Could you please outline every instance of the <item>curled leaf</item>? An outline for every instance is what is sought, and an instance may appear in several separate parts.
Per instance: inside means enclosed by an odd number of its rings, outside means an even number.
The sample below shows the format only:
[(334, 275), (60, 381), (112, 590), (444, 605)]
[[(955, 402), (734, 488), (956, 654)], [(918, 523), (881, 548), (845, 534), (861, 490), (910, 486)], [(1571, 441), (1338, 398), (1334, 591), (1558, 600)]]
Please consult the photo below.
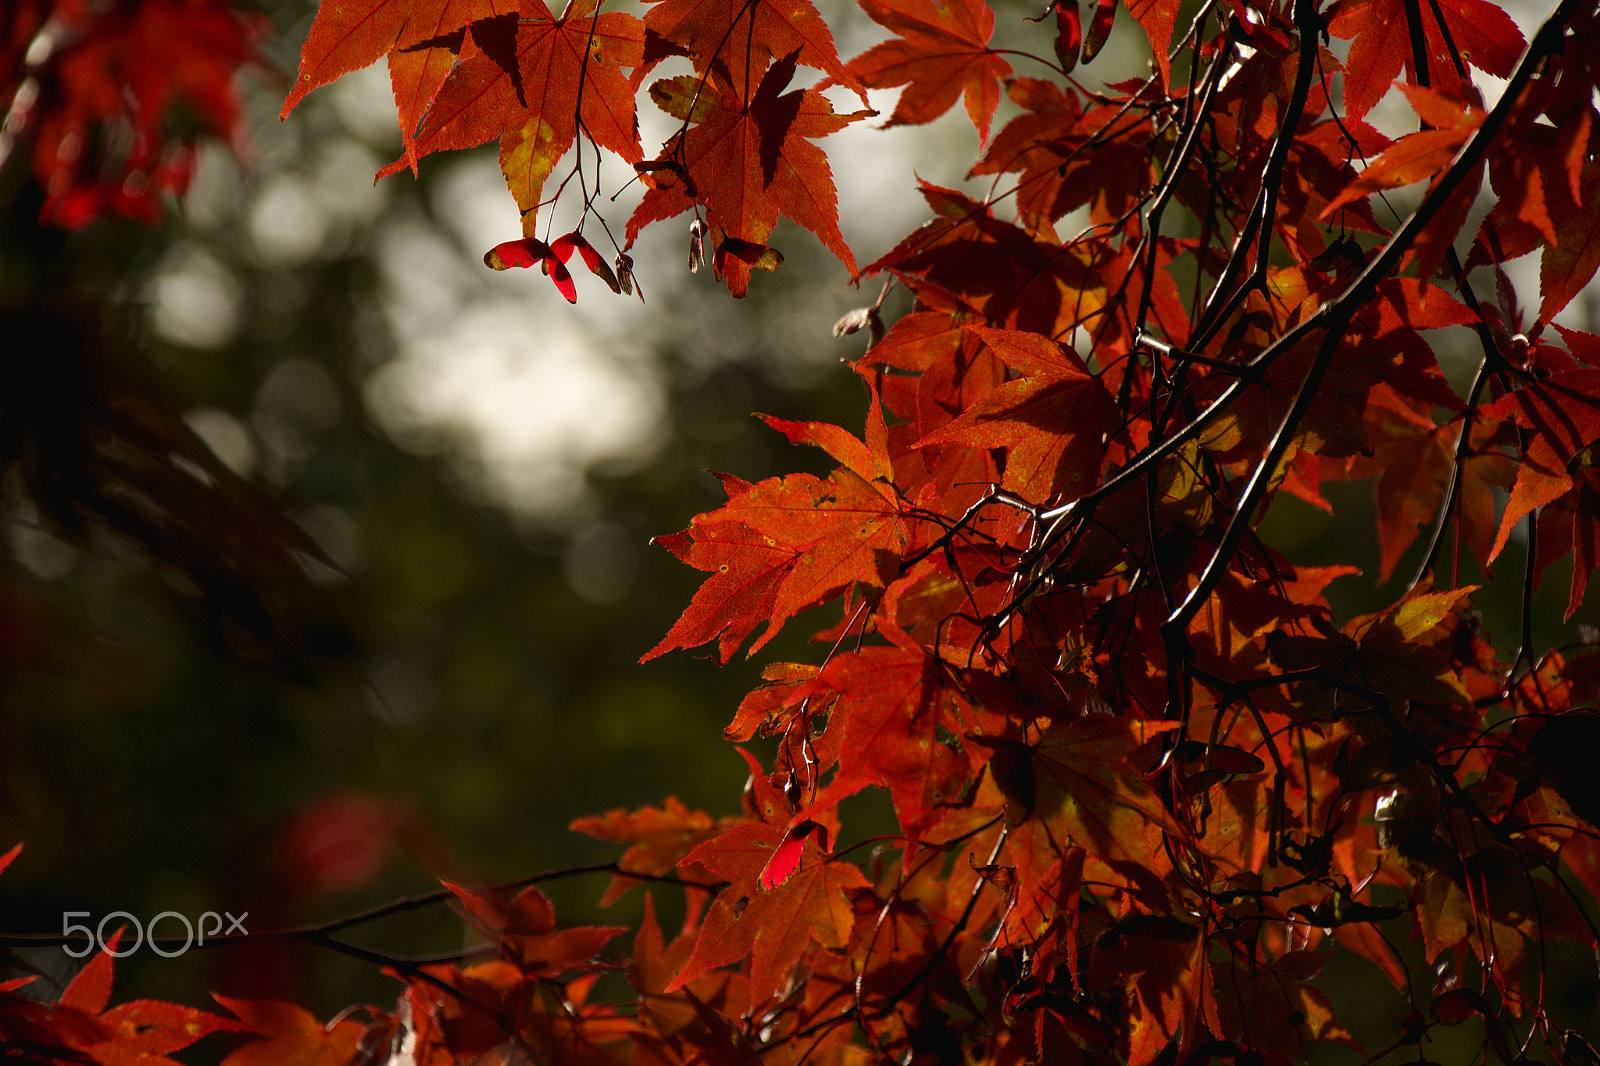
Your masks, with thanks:
[(641, 174), (652, 175), (658, 171), (667, 171), (682, 182), (684, 195), (692, 199), (699, 197), (698, 188), (683, 165), (673, 160), (653, 160), (635, 163), (633, 168)]
[(1459, 1025), (1475, 1015), (1481, 1015), (1488, 1019), (1492, 1014), (1489, 1005), (1481, 993), (1471, 988), (1459, 987), (1437, 996), (1428, 1011), (1435, 1021), (1446, 1026)]
[(725, 273), (724, 265), (730, 255), (752, 268), (770, 272), (777, 270), (783, 264), (783, 255), (776, 248), (732, 237), (723, 240), (716, 250), (713, 259), (714, 271), (719, 277)]

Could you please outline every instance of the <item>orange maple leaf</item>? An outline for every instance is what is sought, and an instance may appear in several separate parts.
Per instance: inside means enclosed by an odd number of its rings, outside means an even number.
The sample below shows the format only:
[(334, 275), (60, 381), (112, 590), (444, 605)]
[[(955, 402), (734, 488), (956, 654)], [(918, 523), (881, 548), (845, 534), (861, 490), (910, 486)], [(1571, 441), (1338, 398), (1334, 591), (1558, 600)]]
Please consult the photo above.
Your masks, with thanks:
[(491, 941), (505, 958), (527, 975), (552, 977), (580, 968), (591, 959), (612, 939), (626, 930), (620, 927), (581, 926), (562, 929), (558, 927), (552, 904), (535, 886), (529, 885), (508, 901), (491, 891), (475, 891), (447, 881), (442, 884), (457, 896), (466, 920)]
[(408, 161), (414, 170), (416, 158), (414, 133), (428, 105), (451, 70), (464, 39), (463, 29), (470, 23), (493, 16), (517, 13), (517, 0), (359, 0), (349, 3), (322, 3), (302, 50), (298, 76), (282, 107), (280, 118), (286, 118), (299, 101), (314, 89), (387, 56)]
[(573, 0), (558, 19), (541, 0), (522, 0), (519, 13), (477, 20), (467, 30), (475, 49), (455, 66), (434, 97), (416, 137), (415, 150), (379, 171), (380, 178), (399, 171), (413, 159), (443, 150), (467, 148), (499, 138), (501, 168), (519, 206), (532, 225), (546, 179), (576, 138), (580, 121), (590, 140), (633, 163), (643, 158), (638, 139), (633, 90), (623, 69), (636, 67), (643, 61), (643, 23), (635, 16), (618, 13), (594, 14), (599, 0)]
[(964, 95), (967, 113), (982, 140), (987, 140), (990, 124), (998, 106), (1001, 82), (1012, 74), (1012, 66), (988, 45), (994, 29), (994, 12), (983, 0), (862, 0), (861, 6), (872, 19), (900, 36), (875, 46), (849, 62), (846, 69), (868, 88), (906, 87), (887, 126), (929, 123), (945, 113)]
[(850, 863), (825, 861), (813, 838), (803, 848), (812, 858), (778, 887), (766, 890), (758, 884), (761, 873), (786, 834), (780, 826), (755, 821), (735, 826), (703, 843), (681, 861), (683, 866), (698, 863), (731, 882), (710, 908), (691, 956), (665, 991), (674, 992), (708, 970), (751, 957), (750, 992), (752, 1005), (762, 1003), (775, 994), (811, 942), (838, 949), (846, 944), (856, 917), (846, 892), (870, 887), (860, 869)]
[[(730, 240), (761, 250), (780, 217), (787, 217), (812, 232), (854, 275), (856, 263), (839, 230), (836, 190), (825, 152), (810, 141), (835, 132), (870, 113), (835, 114), (830, 100), (810, 88), (783, 92), (792, 78), (801, 52), (797, 49), (770, 65), (751, 94), (748, 78), (736, 83), (717, 67), (705, 77), (685, 76), (657, 81), (649, 93), (662, 109), (688, 126), (663, 146), (663, 158), (678, 161), (694, 185), (693, 198), (677, 178), (657, 180), (626, 225), (630, 243), (647, 223), (676, 216), (700, 202), (707, 209), (719, 249)], [(743, 297), (748, 287), (750, 261), (723, 256), (730, 293)]]
[(747, 85), (750, 75), (766, 68), (768, 63), (796, 52), (798, 64), (824, 71), (832, 81), (842, 84), (866, 100), (865, 89), (848, 73), (839, 58), (832, 33), (811, 0), (764, 0), (758, 4), (745, 0), (660, 0), (645, 14), (645, 26), (664, 41), (686, 49), (697, 71), (705, 72), (718, 62), (734, 84)]

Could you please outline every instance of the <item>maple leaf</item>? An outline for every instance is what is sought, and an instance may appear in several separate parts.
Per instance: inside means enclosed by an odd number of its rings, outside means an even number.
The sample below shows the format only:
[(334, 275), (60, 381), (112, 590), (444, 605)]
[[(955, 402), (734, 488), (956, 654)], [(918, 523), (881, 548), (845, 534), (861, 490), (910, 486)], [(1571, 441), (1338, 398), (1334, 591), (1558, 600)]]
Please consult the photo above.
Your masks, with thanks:
[(586, 927), (558, 928), (552, 905), (536, 886), (530, 885), (508, 901), (491, 892), (476, 892), (459, 885), (442, 882), (461, 902), (467, 920), (494, 944), (504, 957), (530, 976), (555, 976), (581, 967), (590, 960), (612, 939), (626, 930), (619, 927)]
[(1445, 490), (1454, 461), (1455, 433), (1450, 425), (1439, 426), (1415, 404), (1408, 403), (1391, 388), (1380, 384), (1370, 395), (1367, 410), (1367, 438), (1373, 450), (1371, 465), (1379, 472), (1376, 488), (1380, 553), (1380, 582), (1386, 582), (1406, 550), (1415, 540), (1420, 527), (1431, 521)]
[(1013, 835), (1021, 840), (1030, 830), (1036, 834), (1064, 830), (1070, 840), (1094, 857), (1150, 864), (1152, 856), (1147, 850), (1152, 831), (1182, 840), (1188, 835), (1129, 763), (1133, 750), (1156, 735), (1174, 728), (1178, 723), (1131, 720), (1102, 714), (1054, 720), (1036, 744), (1029, 746), (1027, 772), (1033, 794), (1027, 810), (1019, 812), (1028, 827), (1013, 827)]
[(1338, 714), (1341, 707), (1362, 705), (1376, 698), (1448, 705), (1470, 704), (1472, 699), (1458, 671), (1435, 643), (1447, 632), (1441, 624), (1465, 603), (1477, 585), (1433, 593), (1415, 593), (1383, 612), (1350, 620), (1343, 633), (1334, 632), (1318, 636), (1283, 636), (1267, 645), (1272, 661), (1289, 669), (1321, 666), (1331, 678), (1356, 688), (1353, 694), (1316, 682), (1308, 686), (1314, 696), (1297, 702), (1296, 712), (1317, 718)]
[[(238, 1031), (239, 1025), (230, 1019), (183, 1005), (145, 999), (110, 1006), (116, 954), (124, 931), (120, 928), (105, 946), (70, 981), (55, 1004), (32, 1001), (8, 1002), (13, 991), (31, 981), (31, 977), (0, 985), (0, 1038), (48, 1056), (51, 1062), (91, 1062), (106, 1066), (183, 1066), (167, 1054), (182, 1050), (215, 1031)], [(20, 844), (0, 858), (0, 871), (20, 850)]]
[(1295, 950), (1264, 964), (1246, 967), (1229, 960), (1213, 960), (1209, 966), (1217, 987), (1216, 1001), (1225, 1037), (1244, 1040), (1248, 1047), (1267, 1049), (1291, 1061), (1304, 1055), (1308, 1041), (1337, 1040), (1355, 1045), (1354, 1039), (1338, 1022), (1326, 993), (1310, 984), (1330, 958), (1330, 954)]
[[(669, 796), (662, 807), (645, 807), (631, 813), (616, 809), (602, 816), (589, 816), (575, 819), (568, 828), (606, 841), (630, 845), (619, 859), (619, 866), (627, 870), (650, 875), (663, 875), (671, 871), (685, 854), (725, 823), (716, 821), (703, 811), (690, 809), (674, 796)], [(601, 900), (601, 906), (608, 906), (639, 881), (619, 873), (614, 875)]]
[(637, 17), (619, 13), (595, 14), (600, 0), (572, 0), (558, 19), (541, 0), (522, 0), (517, 13), (476, 20), (467, 29), (476, 49), (456, 65), (434, 96), (416, 136), (414, 149), (379, 172), (379, 177), (391, 175), (419, 158), (442, 150), (468, 148), (499, 138), (501, 170), (525, 218), (525, 237), (535, 236), (530, 230), (546, 179), (576, 138), (580, 120), (586, 137), (630, 162), (641, 161), (632, 88), (623, 68), (637, 67), (643, 59), (643, 24)]
[(1405, 85), (1404, 91), (1420, 116), (1433, 127), (1407, 135), (1370, 161), (1359, 177), (1343, 190), (1323, 211), (1322, 217), (1326, 218), (1343, 206), (1379, 191), (1433, 178), (1443, 173), (1459, 149), (1481, 125), (1485, 112), (1475, 105), (1462, 106), (1452, 98), (1435, 90)]
[(1044, 238), (1044, 226), (1087, 204), (1095, 223), (1113, 223), (1134, 208), (1150, 180), (1149, 140), (1155, 129), (1147, 120), (1130, 120), (1125, 108), (1109, 101), (1086, 107), (1076, 93), (1041, 79), (1017, 78), (1007, 84), (1008, 97), (1024, 111), (1002, 127), (969, 175), (1019, 173), (1016, 192), (1019, 218)]
[[(762, 888), (758, 879), (785, 836), (783, 830), (771, 824), (752, 822), (732, 827), (702, 844), (682, 860), (683, 865), (697, 863), (731, 882), (709, 909), (692, 955), (665, 991), (674, 992), (711, 969), (751, 958), (750, 991), (752, 1005), (766, 1002), (776, 992), (812, 941), (830, 948), (844, 948), (856, 919), (847, 892), (870, 887), (860, 869), (848, 863), (813, 859), (774, 889)], [(807, 841), (808, 853), (817, 846)]]
[(724, 738), (741, 744), (758, 735), (769, 735), (782, 730), (782, 719), (792, 718), (795, 706), (803, 702), (807, 683), (816, 677), (819, 668), (808, 664), (794, 663), (771, 663), (762, 670), (762, 686), (748, 693), (741, 702), (733, 721), (724, 729)]
[[(1557, 888), (1519, 868), (1520, 857), (1510, 849), (1487, 845), (1464, 857), (1451, 848), (1439, 846), (1439, 831), (1471, 834), (1471, 827), (1463, 825), (1460, 813), (1451, 813), (1442, 818), (1431, 839), (1416, 846), (1423, 852), (1408, 861), (1419, 873), (1413, 913), (1429, 958), (1462, 945), (1469, 945), (1481, 958), (1494, 952), (1511, 973), (1520, 977), (1527, 962), (1527, 944), (1536, 936), (1541, 943), (1554, 939), (1585, 939), (1581, 919), (1570, 899)], [(1497, 890), (1485, 898), (1468, 887), (1491, 883)]]
[(1574, 206), (1571, 192), (1557, 183), (1552, 183), (1559, 190), (1552, 199), (1560, 221), (1560, 241), (1549, 241), (1541, 254), (1540, 271), (1541, 301), (1537, 324), (1547, 324), (1586, 287), (1600, 268), (1600, 160), (1585, 160), (1576, 180), (1580, 206)]
[(645, 896), (645, 913), (634, 941), (632, 961), (627, 970), (630, 983), (640, 992), (640, 1016), (662, 1039), (689, 1043), (698, 1048), (727, 1048), (742, 1045), (742, 1036), (729, 1021), (749, 1012), (748, 982), (738, 974), (705, 974), (691, 981), (675, 994), (666, 991), (692, 953), (696, 939), (693, 932), (687, 932), (667, 944), (661, 933), (651, 895)]
[(1179, 0), (1128, 0), (1128, 9), (1144, 30), (1149, 39), (1153, 58), (1161, 75), (1163, 88), (1171, 82), (1171, 64), (1169, 52), (1172, 35), (1181, 4)]
[(672, 649), (694, 647), (716, 640), (721, 661), (726, 662), (756, 627), (770, 618), (777, 594), (798, 561), (798, 552), (773, 540), (745, 523), (732, 521), (705, 522), (679, 534), (653, 538), (652, 542), (669, 550), (683, 562), (712, 574), (698, 589), (688, 607), (656, 646), (640, 659), (645, 662)]
[(940, 808), (957, 803), (966, 789), (970, 763), (968, 754), (958, 741), (969, 712), (943, 667), (900, 633), (895, 647), (874, 646), (832, 659), (805, 690), (837, 695), (830, 712), (829, 731), (838, 730), (839, 769), (828, 785), (817, 794), (807, 811), (813, 814), (872, 784), (889, 789), (902, 831), (913, 840), (923, 837), (942, 814)]
[(964, 95), (967, 112), (982, 141), (986, 141), (993, 116), (998, 106), (1001, 82), (1012, 74), (1010, 63), (988, 46), (994, 27), (994, 12), (981, 0), (861, 0), (862, 9), (875, 21), (897, 34), (897, 38), (877, 45), (848, 63), (846, 70), (868, 88), (905, 87), (887, 126), (929, 123), (945, 113)]
[(865, 441), (847, 447), (837, 434), (819, 438), (864, 469), (842, 468), (825, 479), (803, 474), (771, 479), (754, 486), (730, 480), (730, 502), (717, 511), (697, 517), (685, 532), (655, 540), (690, 565), (713, 574), (701, 587), (690, 606), (661, 642), (643, 656), (646, 661), (669, 650), (718, 640), (723, 662), (763, 622), (767, 628), (751, 649), (751, 653), (765, 645), (792, 615), (858, 586), (881, 591), (895, 575), (901, 555), (911, 543), (912, 532), (896, 488), (884, 478), (887, 430), (879, 404), (873, 403)]
[(224, 1060), (222, 1066), (345, 1066), (354, 1054), (364, 1026), (348, 1018), (326, 1026), (305, 1009), (295, 1004), (276, 1000), (245, 1000), (213, 993), (213, 998), (237, 1017), (246, 1029), (261, 1038), (237, 1048)]
[[(1584, 498), (1593, 494), (1590, 478), (1595, 444), (1600, 441), (1600, 370), (1579, 369), (1562, 371), (1528, 385), (1484, 408), (1486, 416), (1510, 418), (1533, 432), (1522, 460), (1489, 559), (1497, 557), (1508, 541), (1512, 529), (1522, 517), (1573, 492)], [(1569, 543), (1579, 550), (1579, 564), (1593, 558), (1596, 524), (1587, 507), (1573, 506), (1567, 532)], [(1591, 568), (1580, 565), (1575, 566), (1567, 610), (1568, 618), (1580, 606)]]
[[(691, 125), (664, 145), (663, 156), (678, 160), (693, 183), (694, 197), (678, 182), (657, 184), (647, 192), (626, 226), (630, 242), (648, 222), (673, 217), (702, 202), (721, 238), (763, 247), (780, 217), (787, 217), (811, 231), (854, 275), (857, 265), (838, 228), (837, 197), (825, 152), (809, 141), (834, 133), (868, 113), (837, 115), (828, 99), (810, 88), (783, 92), (794, 75), (800, 53), (797, 49), (767, 67), (752, 95), (715, 68), (705, 79), (687, 76), (657, 81), (649, 93), (665, 112)], [(748, 286), (750, 263), (724, 259), (729, 292), (742, 297)]]
[(1600, 470), (1589, 468), (1572, 473), (1573, 488), (1543, 508), (1535, 549), (1534, 580), (1539, 582), (1550, 563), (1570, 553), (1574, 556), (1565, 617), (1570, 619), (1582, 605), (1589, 580), (1600, 565), (1600, 522), (1595, 519), (1600, 513)]
[(1009, 121), (991, 141), (971, 174), (1018, 173), (1018, 214), (1036, 227), (1046, 221), (1055, 221), (1086, 200), (1096, 185), (1091, 182), (1066, 180), (1068, 171), (1076, 173), (1087, 169), (1088, 155), (1082, 149), (1095, 130), (1085, 120), (1084, 109), (1077, 95), (1046, 79), (1016, 78), (1007, 85), (1007, 96), (1024, 111)]
[(1079, 496), (1097, 480), (1107, 440), (1122, 423), (1114, 402), (1098, 378), (1092, 376), (1074, 352), (1046, 338), (1027, 333), (969, 327), (1020, 377), (990, 390), (948, 424), (918, 441), (917, 446), (954, 442), (975, 448), (1004, 448), (1006, 452), (1003, 487), (1023, 499), (1042, 502)]
[[(905, 492), (914, 498), (932, 486), (952, 512), (964, 511), (983, 495), (983, 487), (999, 479), (994, 453), (955, 445), (928, 444), (914, 450), (910, 444), (942, 428), (984, 394), (1004, 382), (1009, 370), (978, 336), (946, 315), (914, 312), (894, 324), (883, 341), (869, 350), (861, 365), (878, 365), (916, 372), (914, 379), (887, 377), (885, 383), (910, 380), (916, 383), (915, 399), (909, 410), (895, 413), (915, 420), (913, 424), (895, 428), (908, 438), (900, 450)], [(919, 472), (907, 462), (913, 458), (923, 468)]]
[(1107, 304), (1108, 265), (1080, 241), (1064, 247), (1049, 233), (1036, 236), (1011, 223), (995, 218), (990, 207), (959, 192), (923, 181), (922, 192), (936, 216), (862, 271), (865, 275), (890, 270), (920, 292), (962, 293), (957, 303), (965, 310), (977, 312), (989, 325), (1031, 332), (1047, 337), (1065, 336), (1078, 326), (1102, 316)]
[[(1344, 97), (1349, 118), (1360, 119), (1382, 98), (1404, 67), (1413, 86), (1417, 83), (1404, 0), (1342, 0), (1329, 15), (1328, 33), (1352, 41), (1344, 76)], [(1525, 40), (1515, 23), (1502, 9), (1487, 0), (1441, 0), (1438, 6), (1455, 47), (1449, 45), (1433, 17), (1423, 18), (1430, 75), (1436, 86), (1443, 79), (1456, 88), (1462, 85), (1455, 75), (1454, 63), (1457, 57), (1496, 77), (1507, 77), (1525, 49)]]
[[(514, 15), (518, 8), (516, 0), (359, 0), (319, 4), (317, 15), (302, 49), (298, 74), (279, 115), (284, 119), (310, 91), (387, 56), (407, 162), (416, 170), (415, 132), (428, 106), (452, 68), (464, 36), (460, 32), (472, 22), (500, 15)], [(449, 41), (454, 47), (433, 44)]]
[(102, 1013), (99, 1018), (111, 1030), (110, 1040), (89, 1049), (89, 1054), (103, 1066), (182, 1066), (177, 1060), (168, 1057), (168, 1053), (183, 1050), (211, 1032), (236, 1031), (241, 1027), (230, 1019), (183, 1005), (154, 1000), (142, 999), (120, 1004)]
[(1096, 947), (1093, 964), (1101, 976), (1097, 983), (1115, 984), (1130, 1000), (1130, 1019), (1119, 1035), (1126, 1048), (1118, 1048), (1131, 1066), (1148, 1066), (1158, 1060), (1163, 1047), (1176, 1046), (1187, 1056), (1209, 1030), (1220, 1029), (1212, 982), (1202, 979), (1206, 966), (1205, 941), (1189, 923), (1165, 915), (1136, 913), (1114, 924)]
[(810, 0), (652, 0), (653, 5), (645, 16), (646, 29), (665, 41), (681, 47), (691, 58), (697, 71), (706, 72), (716, 63), (734, 85), (748, 86), (748, 79), (766, 69), (769, 63), (794, 53), (798, 64), (824, 71), (833, 82), (843, 85), (866, 101), (865, 89), (848, 73), (839, 58), (831, 30)]

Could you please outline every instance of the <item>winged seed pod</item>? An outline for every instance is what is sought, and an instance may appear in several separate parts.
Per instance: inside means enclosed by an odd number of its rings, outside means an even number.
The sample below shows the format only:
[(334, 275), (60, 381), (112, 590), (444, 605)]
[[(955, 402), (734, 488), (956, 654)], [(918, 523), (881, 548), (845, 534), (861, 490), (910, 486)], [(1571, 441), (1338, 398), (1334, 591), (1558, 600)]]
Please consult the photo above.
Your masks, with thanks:
[(697, 217), (692, 222), (690, 228), (690, 243), (688, 257), (688, 267), (691, 273), (698, 273), (705, 263), (704, 240), (707, 226)]
[(850, 310), (833, 325), (833, 335), (837, 338), (856, 333), (865, 326), (869, 329), (869, 350), (878, 344), (884, 335), (885, 328), (877, 307), (861, 307)]
[(619, 252), (615, 260), (614, 271), (622, 293), (630, 295), (636, 293), (643, 304), (645, 299), (642, 289), (633, 273), (633, 261), (630, 255), (624, 252)]

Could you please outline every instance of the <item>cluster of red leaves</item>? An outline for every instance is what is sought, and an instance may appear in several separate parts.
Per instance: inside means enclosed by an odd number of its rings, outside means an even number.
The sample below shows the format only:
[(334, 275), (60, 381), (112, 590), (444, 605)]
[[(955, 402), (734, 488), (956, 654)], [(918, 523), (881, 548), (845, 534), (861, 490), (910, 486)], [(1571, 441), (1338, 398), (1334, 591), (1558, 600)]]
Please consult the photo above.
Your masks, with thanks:
[(81, 0), (17, 0), (0, 5), (6, 23), (0, 27), (0, 102), (6, 109), (0, 140), (0, 163), (19, 145), (30, 139), (32, 172), (47, 194), (40, 221), (76, 229), (109, 214), (123, 215), (151, 225), (161, 216), (163, 194), (180, 194), (189, 186), (196, 136), (209, 134), (243, 144), (242, 116), (234, 82), (240, 69), (257, 61), (254, 44), (263, 20), (241, 12), (228, 0), (115, 0), (104, 4)]
[[(627, 231), (691, 210), (733, 292), (741, 293), (780, 214), (809, 228), (853, 270), (819, 138), (849, 122), (818, 89), (788, 88), (801, 65), (847, 91), (906, 86), (890, 123), (927, 123), (962, 100), (984, 146), (971, 171), (995, 182), (985, 199), (923, 183), (933, 218), (865, 269), (909, 288), (916, 307), (879, 337), (878, 307), (846, 317), (875, 331), (855, 368), (870, 398), (863, 432), (769, 418), (775, 431), (828, 453), (836, 469), (751, 483), (723, 475), (729, 501), (660, 544), (709, 577), (651, 656), (704, 645), (756, 651), (805, 610), (837, 602), (819, 663), (773, 663), (734, 715), (727, 738), (775, 744), (771, 766), (753, 756), (741, 816), (719, 820), (677, 804), (580, 820), (573, 828), (626, 847), (605, 897), (667, 881), (686, 899), (683, 929), (668, 943), (649, 900), (629, 957), (606, 952), (621, 928), (560, 928), (545, 896), (450, 889), (494, 959), (394, 966), (406, 991), (359, 1039), (364, 1063), (1080, 1063), (1098, 1066), (1297, 1061), (1312, 1041), (1357, 1042), (1315, 978), (1337, 950), (1368, 959), (1411, 1007), (1395, 1047), (1475, 1017), (1497, 1056), (1539, 1037), (1560, 1064), (1595, 1061), (1544, 1002), (1544, 941), (1597, 945), (1592, 905), (1600, 890), (1600, 797), (1583, 756), (1600, 740), (1600, 654), (1593, 641), (1499, 657), (1471, 602), (1520, 523), (1528, 524), (1527, 592), (1562, 555), (1574, 556), (1566, 616), (1578, 611), (1600, 556), (1600, 336), (1551, 324), (1600, 267), (1594, 3), (1565, 0), (1528, 42), (1488, 0), (1229, 2), (1182, 29), (1173, 0), (1127, 5), (1156, 52), (1152, 74), (1090, 93), (1065, 73), (1109, 33), (1116, 5), (1099, 4), (1086, 36), (1070, 0), (1057, 0), (1049, 77), (1014, 78), (983, 0), (861, 0), (894, 37), (845, 63), (809, 0), (660, 0), (640, 19), (577, 0), (558, 18), (541, 3), (356, 0), (322, 7), (287, 106), (343, 72), (387, 56), (411, 166), (429, 152), (499, 139), (503, 169), (526, 218), (535, 220), (553, 170), (580, 136), (623, 157), (651, 186)], [(1382, 609), (1338, 624), (1324, 591), (1353, 566), (1305, 566), (1263, 537), (1260, 520), (1281, 493), (1329, 510), (1324, 485), (1373, 479), (1380, 576), (1387, 580), (1428, 529), (1415, 578)], [(491, 267), (542, 265), (571, 300), (573, 253), (604, 278), (603, 261), (579, 232), (546, 243), (529, 224), (486, 257)], [(648, 94), (683, 126), (650, 161), (634, 133), (634, 97), (657, 62), (685, 56), (693, 73), (655, 81)], [(848, 841), (839, 804), (869, 788), (887, 793), (899, 832), (863, 854)], [(1446, 326), (1472, 333), (1480, 367), (1464, 394), (1447, 382), (1435, 349)], [(225, 1005), (256, 1033), (290, 1043), (315, 1026), (295, 1008)], [(1540, 311), (1526, 320), (1499, 263), (1540, 251)], [(1396, 80), (1419, 129), (1392, 141), (1363, 120)], [(1487, 169), (1492, 203), (1463, 262), (1454, 250)], [(1484, 107), (1468, 65), (1507, 80), (1498, 104)], [(1434, 977), (1425, 984), (1396, 940), (1408, 927)], [(1018, 110), (990, 140), (1002, 90)], [(1398, 212), (1386, 192), (1427, 182)], [(1468, 271), (1482, 264), (1496, 276), (1492, 299)], [(632, 991), (599, 982), (619, 969)]]
[[(597, 215), (600, 148), (619, 157), (650, 188), (625, 228), (629, 246), (645, 225), (690, 211), (712, 239), (714, 263), (735, 296), (746, 293), (751, 268), (775, 269), (782, 257), (765, 242), (781, 216), (807, 227), (854, 273), (857, 266), (839, 230), (836, 194), (826, 156), (813, 142), (870, 113), (836, 114), (828, 98), (815, 89), (789, 89), (799, 66), (814, 68), (866, 98), (862, 83), (841, 63), (828, 28), (809, 0), (772, 4), (659, 0), (641, 16), (600, 12), (596, 0), (573, 2), (557, 17), (539, 0), (468, 0), (464, 2), (362, 0), (321, 8), (302, 54), (299, 76), (283, 107), (285, 116), (310, 90), (384, 57), (388, 62), (405, 150), (380, 176), (412, 168), (427, 154), (498, 140), (502, 172), (523, 214), (523, 238), (498, 245), (485, 259), (495, 269), (540, 263), (569, 301), (576, 292), (552, 240), (539, 234), (540, 214), (576, 176), (584, 192), (584, 219)], [(637, 130), (636, 95), (656, 66), (673, 55), (689, 57), (694, 73), (655, 81), (647, 94), (682, 126), (653, 159), (646, 159)], [(621, 292), (631, 280), (624, 246), (613, 269), (585, 255), (589, 268)], [(548, 181), (580, 137), (595, 149), (592, 164), (578, 151), (571, 173), (549, 194)], [(579, 228), (567, 238), (590, 250)]]

